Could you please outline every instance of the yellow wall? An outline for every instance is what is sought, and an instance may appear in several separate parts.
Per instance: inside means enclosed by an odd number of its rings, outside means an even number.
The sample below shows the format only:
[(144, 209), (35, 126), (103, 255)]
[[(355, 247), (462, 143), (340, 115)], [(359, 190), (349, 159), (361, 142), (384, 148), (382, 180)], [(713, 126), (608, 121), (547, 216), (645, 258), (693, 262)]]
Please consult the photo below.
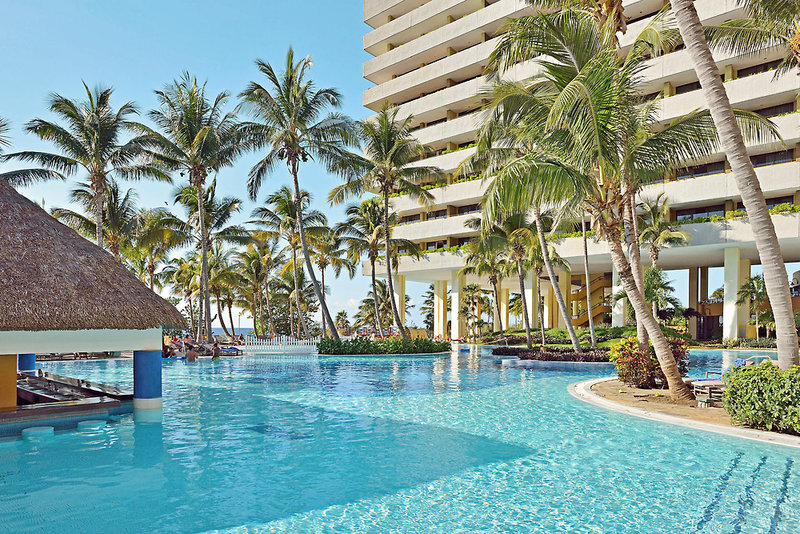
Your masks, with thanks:
[(11, 408), (16, 407), (17, 403), (16, 376), (17, 378), (17, 354), (0, 355), (0, 408)]

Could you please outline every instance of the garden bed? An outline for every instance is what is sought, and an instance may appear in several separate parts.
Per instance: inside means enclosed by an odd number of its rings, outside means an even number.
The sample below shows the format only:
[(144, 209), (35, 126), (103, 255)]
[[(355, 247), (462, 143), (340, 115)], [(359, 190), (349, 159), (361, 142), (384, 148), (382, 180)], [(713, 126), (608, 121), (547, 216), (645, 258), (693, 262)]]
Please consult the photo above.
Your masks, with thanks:
[(610, 361), (609, 356), (609, 350), (605, 348), (587, 349), (581, 354), (575, 352), (571, 346), (567, 347), (557, 347), (545, 346), (544, 351), (541, 346), (531, 349), (516, 347), (497, 347), (492, 349), (493, 356), (504, 356), (515, 357), (521, 360), (532, 360), (558, 362), (608, 363)]
[(383, 339), (356, 338), (351, 340), (337, 340), (330, 338), (324, 339), (318, 343), (317, 347), (319, 355), (392, 355), (425, 354), (443, 353), (452, 351), (450, 341), (422, 339), (417, 338), (405, 339), (393, 337)]

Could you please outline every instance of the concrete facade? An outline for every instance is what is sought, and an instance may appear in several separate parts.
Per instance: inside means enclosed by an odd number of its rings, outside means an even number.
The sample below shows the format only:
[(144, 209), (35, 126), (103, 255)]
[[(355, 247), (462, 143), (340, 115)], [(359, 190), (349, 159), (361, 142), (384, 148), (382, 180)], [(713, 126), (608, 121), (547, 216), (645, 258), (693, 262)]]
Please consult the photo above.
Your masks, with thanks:
[[(363, 93), (363, 105), (376, 112), (387, 102), (399, 107), (399, 117), (413, 116), (414, 135), (434, 153), (418, 164), (437, 166), (450, 175), (449, 186), (432, 189), (433, 205), (427, 209), (404, 195), (392, 199), (392, 207), (405, 222), (394, 228), (394, 236), (412, 240), (430, 252), (419, 260), (400, 256), (398, 273), (405, 280), (434, 284), (436, 298), (434, 335), (457, 338), (464, 336), (463, 320), (455, 320), (464, 284), (478, 283), (489, 291), (488, 280), (457, 275), (465, 261), (456, 248), (477, 234), (464, 224), (481, 213), (475, 208), (489, 184), (477, 180), (452, 183), (457, 166), (475, 151), (471, 146), (481, 121), (481, 91), (488, 87), (482, 72), (498, 40), (497, 31), (507, 19), (536, 12), (523, 0), (364, 0), (364, 21), (373, 28), (364, 37), (364, 49), (373, 56), (364, 63), (363, 76), (375, 84)], [(785, 142), (749, 146), (767, 202), (800, 204), (800, 114), (796, 113), (800, 79), (794, 72), (774, 78), (774, 61), (781, 57), (777, 49), (742, 57), (721, 53), (714, 55), (733, 106), (757, 112), (772, 119)], [(712, 222), (691, 223), (681, 227), (692, 236), (688, 247), (662, 249), (658, 264), (665, 269), (689, 269), (689, 305), (704, 314), (719, 313), (723, 338), (743, 336), (750, 315), (746, 305), (735, 305), (737, 287), (750, 275), (750, 265), (760, 262), (747, 218)], [(679, 220), (736, 211), (741, 199), (722, 152), (696, 162), (687, 171), (645, 187), (640, 197), (651, 200), (663, 192), (669, 199), (673, 217)], [(664, 125), (684, 114), (704, 106), (705, 100), (686, 50), (677, 50), (649, 61), (649, 67), (642, 74), (641, 94), (659, 96), (658, 122)], [(618, 326), (625, 322), (624, 302), (610, 303), (610, 295), (622, 289), (613, 271), (606, 244), (589, 239), (590, 282), (605, 274), (611, 282), (590, 290), (593, 317)], [(559, 254), (570, 263), (572, 273), (558, 273), (558, 283), (575, 325), (586, 320), (586, 280), (583, 267), (582, 238), (566, 238), (556, 245)], [(539, 323), (536, 284), (541, 286), (545, 326), (565, 326), (546, 275), (540, 280), (529, 274), (526, 278), (526, 298), (532, 326)], [(624, 4), (629, 23), (628, 32), (619, 39), (624, 50), (665, 4), (660, 0), (627, 0)], [(800, 261), (800, 213), (773, 216), (786, 261)], [(744, 15), (735, 0), (696, 0), (697, 13), (705, 23), (717, 23)], [(708, 303), (708, 267), (725, 267), (725, 297), (721, 303)], [(520, 293), (516, 276), (502, 282), (501, 315), (507, 315), (509, 296)], [(509, 79), (524, 80), (536, 75), (539, 67), (530, 62), (518, 65), (507, 74)], [(701, 324), (697, 318), (690, 320), (690, 330), (696, 335)], [(446, 302), (448, 286), (451, 291), (450, 330)], [(387, 276), (379, 265), (377, 276)]]

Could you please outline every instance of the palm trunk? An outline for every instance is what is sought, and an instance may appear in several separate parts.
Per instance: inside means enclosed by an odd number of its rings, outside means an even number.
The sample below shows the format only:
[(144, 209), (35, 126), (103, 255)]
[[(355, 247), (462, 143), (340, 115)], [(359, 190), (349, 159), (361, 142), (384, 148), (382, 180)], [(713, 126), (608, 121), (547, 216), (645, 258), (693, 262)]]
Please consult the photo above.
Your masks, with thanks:
[(149, 287), (151, 291), (154, 291), (154, 282), (155, 270), (155, 266), (149, 263), (147, 269), (148, 273), (149, 283)]
[(546, 341), (545, 332), (543, 312), (543, 308), (541, 290), (540, 285), (541, 273), (541, 269), (537, 268), (535, 271), (536, 277), (537, 303), (537, 308), (540, 324), (540, 329), (542, 341), (542, 346), (544, 346)]
[(300, 328), (302, 327), (303, 334), (308, 338), (310, 337), (302, 312), (300, 301), (300, 292), (297, 273), (297, 258), (295, 246), (292, 246), (292, 268), (296, 308), (298, 317), (298, 326), (297, 337), (300, 338)]
[(489, 278), (492, 285), (495, 304), (495, 308), (497, 315), (499, 331), (502, 332), (503, 328), (500, 305), (498, 288), (497, 285), (497, 280), (493, 278)]
[(532, 347), (532, 342), (530, 328), (530, 323), (525, 293), (524, 270), (522, 260), (518, 260), (516, 261), (519, 280), (520, 292), (524, 324), (526, 332), (526, 338), (527, 346), (530, 350)]
[[(320, 271), (321, 277), (320, 276), (322, 302), (325, 306), (325, 269), (321, 267)], [(323, 319), (322, 324), (322, 334), (323, 338), (327, 337), (327, 328)], [(335, 325), (331, 321), (331, 332), (336, 329)]]
[(581, 222), (583, 238), (584, 262), (584, 271), (586, 283), (586, 294), (587, 308), (588, 322), (590, 330), (591, 342), (591, 347), (596, 348), (597, 344), (593, 316), (593, 311), (590, 285), (591, 283), (590, 278), (588, 258), (588, 245), (585, 222), (582, 218)]
[(232, 306), (229, 302), (228, 304), (229, 318), (230, 319), (231, 329), (231, 333), (234, 338), (236, 335), (234, 324), (234, 321), (232, 311)]
[(299, 185), (297, 163), (292, 161), (291, 170), (293, 180), (295, 199), (295, 205), (297, 216), (297, 220), (301, 243), (306, 266), (316, 296), (319, 302), (322, 316), (322, 322), (324, 332), (327, 323), (331, 328), (331, 336), (335, 339), (340, 339), (333, 320), (327, 307), (323, 296), (320, 290), (320, 286), (316, 278), (311, 261), (305, 235), (302, 204)]
[(702, 27), (692, 0), (674, 0), (672, 4), (679, 30), (688, 50), (707, 100), (710, 112), (720, 137), (721, 145), (727, 156), (744, 205), (747, 212), (761, 262), (765, 284), (775, 319), (777, 343), (778, 361), (780, 367), (786, 369), (798, 364), (798, 344), (787, 274), (778, 239), (762, 191), (733, 112), (715, 62), (706, 42)]
[(295, 336), (299, 339), (300, 338), (299, 333), (295, 329), (295, 321), (293, 307), (291, 298), (288, 299), (289, 310), (290, 330), (291, 336)]
[(395, 325), (400, 332), (402, 338), (407, 339), (408, 335), (402, 323), (394, 296), (394, 289), (393, 287), (390, 248), (390, 240), (389, 211), (389, 192), (385, 190), (383, 192), (384, 214), (383, 212), (384, 239), (386, 260), (388, 291), (394, 321)]
[(276, 333), (274, 326), (274, 322), (272, 310), (271, 305), (271, 300), (269, 291), (268, 282), (265, 285), (265, 296), (267, 312), (267, 317), (269, 325), (269, 332), (271, 337), (275, 337)]
[[(632, 275), (641, 295), (645, 295), (644, 286), (644, 277), (643, 268), (641, 260), (639, 235), (638, 234), (638, 224), (635, 209), (635, 196), (631, 195), (629, 201), (624, 204), (623, 209), (623, 224), (626, 234), (626, 242), (628, 246), (628, 256), (632, 271)], [(638, 320), (636, 324), (637, 330), (637, 338), (639, 350), (643, 352), (649, 350), (649, 340), (647, 331), (643, 325)]]
[(542, 222), (541, 215), (538, 209), (533, 210), (540, 245), (544, 262), (552, 288), (555, 294), (558, 305), (570, 337), (575, 352), (581, 354), (582, 350), (573, 326), (571, 316), (567, 310), (563, 296), (558, 286), (550, 258), (549, 252), (545, 238)]
[(92, 186), (94, 190), (94, 218), (96, 234), (96, 242), (98, 247), (103, 248), (103, 213), (104, 191), (104, 183), (101, 178), (98, 180), (93, 180)]
[(257, 291), (253, 291), (252, 299), (251, 312), (253, 319), (253, 331), (255, 336), (258, 337), (259, 335), (258, 321), (257, 306), (258, 297), (257, 296)]
[(372, 285), (373, 301), (375, 309), (375, 324), (377, 329), (376, 334), (383, 339), (382, 326), (380, 319), (380, 311), (378, 301), (378, 297), (375, 272), (376, 263), (374, 258), (370, 256), (371, 272), (371, 281)]
[(195, 319), (191, 295), (186, 296), (188, 304), (190, 319), (190, 328), (193, 333), (195, 329)]
[[(224, 321), (224, 316), (219, 294), (215, 294), (216, 305), (219, 319), (222, 329), (226, 336), (230, 337), (230, 334), (228, 330)], [(213, 341), (213, 334), (210, 339)]]
[(678, 369), (675, 359), (668, 342), (659, 325), (651, 313), (643, 297), (639, 292), (632, 275), (631, 267), (625, 257), (620, 243), (612, 238), (608, 242), (612, 259), (624, 288), (629, 301), (635, 312), (637, 320), (643, 324), (647, 330), (661, 368), (667, 380), (671, 394), (677, 399), (688, 400), (694, 400), (694, 395), (683, 380)]
[(198, 174), (199, 171), (193, 171), (196, 175), (192, 177), (196, 188), (198, 207), (199, 228), (201, 247), (201, 292), (203, 296), (205, 312), (205, 327), (207, 339), (209, 340), (212, 332), (210, 311), (211, 307), (210, 298), (210, 291), (208, 281), (208, 244), (207, 231), (205, 221), (205, 215), (204, 196), (202, 179)]

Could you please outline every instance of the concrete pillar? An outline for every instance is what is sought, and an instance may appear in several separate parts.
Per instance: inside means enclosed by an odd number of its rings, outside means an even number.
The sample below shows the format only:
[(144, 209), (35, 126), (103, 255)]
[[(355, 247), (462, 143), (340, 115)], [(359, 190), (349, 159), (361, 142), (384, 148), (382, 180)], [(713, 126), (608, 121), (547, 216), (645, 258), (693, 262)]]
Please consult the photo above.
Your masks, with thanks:
[(134, 352), (134, 410), (160, 410), (162, 406), (161, 350), (138, 350)]
[(707, 300), (709, 296), (708, 287), (708, 267), (699, 267), (699, 301), (703, 301)]
[(25, 354), (18, 354), (18, 371), (25, 374), (35, 375), (36, 371), (36, 354), (27, 353)]
[(463, 302), (464, 277), (456, 271), (451, 275), (451, 330), (450, 339), (459, 339), (466, 336), (466, 324), (464, 318), (459, 311)]
[(0, 356), (0, 409), (16, 408), (17, 404), (17, 389), (16, 385), (17, 375), (17, 354), (4, 354)]
[(749, 320), (749, 303), (744, 303), (740, 305), (736, 304), (738, 291), (750, 275), (750, 260), (740, 258), (740, 248), (725, 248), (724, 253), (723, 320), (722, 339), (735, 339), (744, 336), (744, 332), (740, 333), (740, 326), (745, 326)]
[[(612, 305), (612, 309), (611, 313), (612, 317), (612, 326), (617, 327), (622, 327), (625, 323), (625, 299), (621, 299)], [(616, 269), (612, 267), (612, 295), (613, 295), (623, 290), (622, 284)]]
[[(689, 268), (688, 287), (688, 306), (696, 311), (698, 308), (698, 286), (699, 270), (697, 267)], [(698, 317), (690, 317), (688, 320), (688, 326), (689, 334), (693, 339), (697, 339), (697, 335)]]
[(406, 276), (397, 274), (393, 276), (394, 297), (397, 304), (399, 317), (400, 317), (401, 326), (405, 326), (406, 312), (406, 304), (405, 300), (406, 294), (405, 286)]
[(508, 329), (510, 325), (509, 320), (509, 288), (499, 288), (500, 302), (500, 314), (502, 321), (502, 325), (504, 329)]
[[(528, 309), (529, 321), (532, 328), (536, 328), (539, 326), (538, 315), (538, 308), (536, 284), (539, 282), (536, 279), (535, 272), (531, 270), (525, 276), (525, 298)], [(523, 321), (523, 327), (524, 325), (524, 319)]]
[[(564, 300), (568, 313), (570, 313), (571, 307), (571, 273), (569, 272), (563, 271), (558, 274), (558, 286)], [(555, 305), (557, 316), (557, 323), (559, 328), (566, 328), (567, 326), (563, 315), (558, 307), (556, 300)]]
[(447, 281), (442, 280), (434, 282), (434, 322), (433, 333), (434, 337), (438, 337), (443, 338), (447, 337)]

